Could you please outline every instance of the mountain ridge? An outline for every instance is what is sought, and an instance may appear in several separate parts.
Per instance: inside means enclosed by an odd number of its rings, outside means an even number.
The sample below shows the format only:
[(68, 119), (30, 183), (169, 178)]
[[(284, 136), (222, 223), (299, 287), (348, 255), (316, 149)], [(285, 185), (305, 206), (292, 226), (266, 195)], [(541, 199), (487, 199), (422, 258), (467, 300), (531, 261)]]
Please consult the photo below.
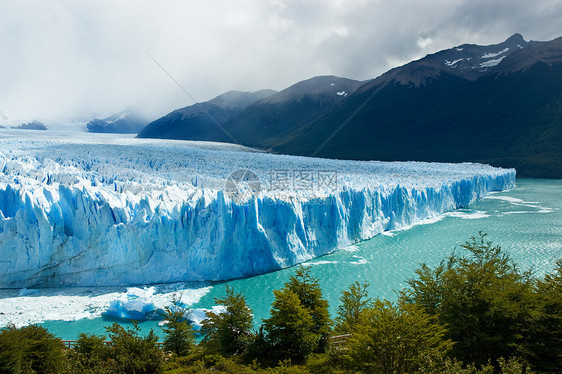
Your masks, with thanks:
[(298, 155), (362, 160), (403, 161), (480, 162), (503, 167), (515, 167), (522, 177), (562, 178), (562, 95), (562, 37), (547, 42), (527, 41), (519, 34), (514, 34), (503, 42), (486, 46), (465, 44), (434, 53), (391, 70), (371, 80), (362, 82), (331, 76), (320, 76), (296, 83), (286, 89), (254, 102), (234, 115), (215, 118), (221, 127), (208, 121), (202, 126), (193, 126), (176, 139), (203, 140), (233, 142), (274, 152)]
[(273, 90), (260, 90), (255, 92), (229, 91), (218, 96), (206, 102), (198, 103), (175, 110), (165, 116), (153, 121), (143, 128), (137, 136), (141, 138), (158, 138), (188, 140), (230, 142), (234, 142), (229, 133), (223, 130), (222, 125), (231, 118), (256, 101), (263, 99), (277, 92)]
[(86, 124), (87, 131), (97, 133), (112, 133), (131, 134), (135, 134), (142, 130), (146, 126), (147, 122), (144, 118), (130, 110), (126, 110), (102, 119), (93, 119)]
[[(487, 73), (473, 81), (446, 73), (426, 81), (423, 85), (403, 84), (395, 80), (388, 83), (361, 87), (356, 95), (327, 115), (314, 121), (274, 147), (277, 152), (333, 158), (453, 162), (480, 162), (505, 167), (515, 167), (522, 177), (562, 178), (562, 104), (562, 58), (556, 57), (562, 55), (561, 37), (550, 42), (536, 42), (506, 57)], [(316, 141), (323, 134), (334, 134), (344, 121), (348, 121), (335, 138), (326, 144)], [(524, 56), (527, 62), (514, 70), (512, 61), (521, 61)], [(362, 105), (363, 109), (350, 118), (356, 109)], [(548, 56), (541, 51), (549, 51)]]

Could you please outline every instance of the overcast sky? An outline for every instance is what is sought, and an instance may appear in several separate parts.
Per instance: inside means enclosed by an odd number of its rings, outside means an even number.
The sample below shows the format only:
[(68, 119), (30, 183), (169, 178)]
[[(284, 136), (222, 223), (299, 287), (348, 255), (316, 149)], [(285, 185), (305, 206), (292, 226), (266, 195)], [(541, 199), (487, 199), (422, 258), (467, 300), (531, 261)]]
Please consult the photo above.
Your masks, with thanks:
[(527, 40), (550, 40), (562, 35), (562, 0), (320, 0), (316, 1), (268, 0), (167, 0), (27, 1), (0, 0), (0, 121), (37, 119), (48, 122), (107, 115), (128, 108), (138, 108), (152, 119), (193, 102), (152, 58), (160, 63), (197, 101), (205, 101), (228, 90), (254, 91), (265, 88), (282, 89), (301, 80), (318, 75), (334, 75), (363, 80), (374, 78), (389, 69), (430, 53), (465, 43), (496, 44), (518, 31)]

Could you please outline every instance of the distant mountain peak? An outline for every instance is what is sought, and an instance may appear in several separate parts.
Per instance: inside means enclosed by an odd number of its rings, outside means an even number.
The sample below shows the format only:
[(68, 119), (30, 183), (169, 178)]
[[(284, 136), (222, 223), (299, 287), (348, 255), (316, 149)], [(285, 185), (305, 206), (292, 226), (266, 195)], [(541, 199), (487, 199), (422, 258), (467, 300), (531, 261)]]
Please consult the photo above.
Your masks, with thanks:
[(245, 107), (256, 101), (266, 98), (278, 92), (276, 90), (265, 89), (253, 92), (249, 92), (233, 90), (222, 94), (208, 101), (208, 103), (214, 104), (224, 108), (236, 106), (237, 107)]
[(27, 123), (23, 123), (18, 126), (12, 126), (12, 129), (16, 129), (21, 130), (19, 129), (30, 130), (47, 130), (48, 128), (46, 125), (39, 121), (35, 120), (31, 122)]
[(544, 63), (550, 66), (555, 63), (562, 63), (562, 37), (546, 42), (529, 42), (526, 47), (521, 49), (510, 55), (498, 65), (494, 72), (499, 73), (509, 73), (526, 69), (539, 62)]
[(195, 140), (233, 141), (229, 134), (223, 131), (222, 126), (249, 106), (256, 102), (267, 98), (278, 92), (266, 89), (253, 92), (237, 91), (229, 91), (218, 96), (206, 102), (198, 103), (175, 110), (165, 116), (150, 123), (138, 133), (137, 137), (144, 138), (165, 138)]
[(521, 34), (516, 33), (501, 43), (485, 46), (473, 44), (465, 44), (431, 54), (417, 60), (391, 70), (375, 79), (367, 86), (362, 87), (360, 91), (379, 85), (384, 85), (394, 82), (404, 85), (412, 84), (418, 87), (425, 84), (429, 80), (437, 78), (445, 74), (472, 81), (477, 79), (493, 69), (503, 61), (509, 55), (535, 43), (525, 41)]
[(147, 121), (143, 118), (129, 110), (125, 110), (102, 119), (93, 119), (87, 123), (87, 128), (88, 132), (103, 133), (129, 133), (136, 134), (146, 125)]
[(517, 43), (527, 43), (524, 39), (522, 35), (518, 33), (515, 33), (506, 40), (506, 43), (512, 43), (510, 44)]
[(478, 162), (517, 169), (518, 176), (529, 177), (562, 178), (562, 135), (560, 98), (562, 94), (562, 37), (546, 42), (526, 41), (517, 33), (501, 43), (487, 46), (467, 44), (441, 51), (392, 70), (359, 88), (357, 92), (332, 111), (317, 118), (295, 132), (286, 136), (270, 148), (279, 153), (345, 159), (458, 162)]
[(326, 75), (324, 76), (318, 76), (305, 80), (299, 82), (263, 100), (264, 103), (273, 104), (277, 104), (292, 101), (300, 101), (304, 96), (320, 98), (325, 101), (334, 102), (342, 100), (343, 98), (352, 93), (365, 82), (339, 77), (332, 75)]

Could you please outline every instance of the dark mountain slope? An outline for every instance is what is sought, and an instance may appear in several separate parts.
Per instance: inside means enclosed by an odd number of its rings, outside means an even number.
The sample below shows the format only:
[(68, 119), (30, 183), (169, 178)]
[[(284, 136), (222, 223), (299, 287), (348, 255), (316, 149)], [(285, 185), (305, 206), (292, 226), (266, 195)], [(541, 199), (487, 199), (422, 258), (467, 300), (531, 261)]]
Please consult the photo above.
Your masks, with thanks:
[[(516, 168), (520, 176), (562, 178), (562, 38), (549, 42), (533, 43), (503, 58), (499, 64), (475, 80), (443, 71), (417, 82), (400, 79), (377, 79), (378, 85), (371, 82), (358, 89), (356, 94), (341, 106), (301, 129), (273, 147), (278, 152), (334, 158), (390, 160), (410, 160), (456, 162), (472, 161), (489, 163), (493, 165)], [(334, 134), (330, 141), (323, 146), (324, 141)], [(356, 116), (351, 115), (364, 104)], [(349, 119), (347, 124), (337, 131)]]
[(504, 167), (516, 167), (520, 176), (562, 178), (562, 38), (547, 42), (526, 42), (521, 35), (515, 34), (502, 43), (486, 46), (468, 44), (435, 53), (392, 70), (366, 83), (331, 76), (317, 77), (298, 83), (280, 92), (263, 91), (254, 94), (233, 92), (222, 95), (208, 102), (177, 110), (148, 125), (138, 136), (145, 137), (234, 142), (283, 153), (334, 158), (369, 160), (407, 160), (457, 162), (481, 162)]
[(343, 102), (360, 86), (363, 82), (332, 76), (320, 76), (303, 81), (253, 104), (237, 116), (231, 119), (225, 126), (237, 141), (248, 146), (268, 148), (287, 137), (292, 132), (304, 126), (322, 114), (331, 110)]
[(255, 92), (251, 92), (231, 91), (223, 94), (209, 101), (182, 108), (174, 111), (165, 116), (150, 123), (137, 135), (141, 138), (157, 138), (191, 140), (206, 140), (211, 141), (234, 142), (225, 132), (222, 128), (231, 118), (236, 116), (243, 110), (253, 103), (257, 101), (272, 95), (277, 92), (272, 90), (262, 90)]
[(392, 69), (361, 87), (358, 91), (362, 92), (374, 87), (393, 82), (397, 82), (406, 85), (413, 85), (418, 86), (430, 78), (436, 78), (443, 74), (451, 75), (470, 80), (475, 80), (489, 72), (504, 59), (513, 53), (532, 45), (537, 42), (526, 42), (520, 34), (515, 34), (503, 42), (493, 45), (483, 46), (472, 44), (466, 44), (428, 55), (423, 58)]
[(329, 111), (347, 99), (363, 82), (331, 76), (320, 76), (299, 82), (280, 92), (266, 90), (255, 93), (247, 93), (234, 91), (221, 95), (210, 101), (177, 110), (149, 124), (138, 136), (143, 137), (232, 142), (254, 147), (268, 148), (284, 139), (293, 131), (304, 126), (320, 115)]

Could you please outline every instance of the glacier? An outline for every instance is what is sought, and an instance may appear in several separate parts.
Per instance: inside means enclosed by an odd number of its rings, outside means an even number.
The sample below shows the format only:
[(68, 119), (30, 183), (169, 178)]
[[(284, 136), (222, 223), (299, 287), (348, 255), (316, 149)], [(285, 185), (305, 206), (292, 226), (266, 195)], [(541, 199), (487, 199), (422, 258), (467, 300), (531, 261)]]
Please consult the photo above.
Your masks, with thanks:
[(84, 134), (78, 138), (59, 134), (24, 135), (0, 131), (0, 288), (28, 288), (96, 286), (121, 286), (188, 281), (216, 281), (256, 275), (305, 262), (381, 233), (406, 227), (467, 205), (491, 192), (514, 188), (516, 171), (471, 163), (459, 164), (408, 162), (346, 161), (269, 154), (235, 145), (213, 143), (142, 139), (101, 134)]

